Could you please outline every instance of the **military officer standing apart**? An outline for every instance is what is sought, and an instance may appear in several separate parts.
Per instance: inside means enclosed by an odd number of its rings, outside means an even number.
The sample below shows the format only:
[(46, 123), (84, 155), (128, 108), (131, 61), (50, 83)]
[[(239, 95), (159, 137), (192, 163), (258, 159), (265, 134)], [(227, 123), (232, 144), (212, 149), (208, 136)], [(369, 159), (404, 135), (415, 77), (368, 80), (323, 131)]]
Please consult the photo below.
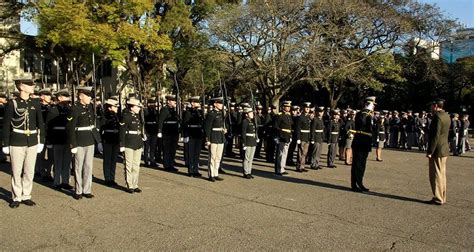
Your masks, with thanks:
[(83, 196), (87, 198), (92, 198), (95, 196), (91, 193), (93, 168), (94, 148), (94, 143), (98, 143), (98, 150), (101, 152), (103, 148), (98, 130), (95, 126), (94, 111), (93, 105), (91, 104), (92, 94), (92, 87), (77, 87), (78, 96), (78, 100), (73, 106), (70, 114), (67, 119), (68, 121), (66, 128), (71, 151), (74, 156), (75, 190), (73, 197), (77, 200), (81, 199)]
[(353, 162), (351, 168), (351, 187), (353, 191), (357, 192), (361, 192), (370, 191), (363, 185), (363, 179), (365, 171), (368, 154), (371, 150), (372, 138), (372, 122), (373, 124), (372, 116), (375, 106), (375, 96), (365, 98), (364, 103), (364, 107), (361, 111), (356, 114), (355, 120), (355, 133), (352, 145), (353, 153)]
[(188, 168), (188, 175), (192, 177), (199, 177), (203, 176), (199, 172), (199, 156), (200, 158), (202, 139), (204, 134), (202, 126), (203, 126), (203, 117), (202, 113), (200, 109), (200, 96), (195, 96), (188, 99), (191, 104), (191, 109), (183, 113), (183, 132), (184, 142), (187, 143), (187, 149), (184, 150), (189, 154), (187, 155), (188, 161), (187, 160)]
[(125, 153), (125, 177), (128, 193), (140, 193), (141, 189), (138, 186), (138, 182), (140, 167), (141, 156), (143, 148), (143, 142), (145, 137), (143, 128), (143, 124), (140, 117), (140, 112), (142, 105), (137, 98), (130, 98), (127, 102), (127, 108), (124, 112), (120, 124), (120, 151)]
[(217, 97), (212, 100), (214, 109), (208, 113), (204, 125), (204, 130), (205, 134), (206, 142), (205, 144), (209, 151), (209, 181), (213, 182), (222, 180), (224, 179), (219, 177), (219, 168), (224, 150), (225, 134), (227, 130), (224, 125), (224, 118), (222, 110), (223, 108), (223, 97)]
[(322, 169), (319, 163), (321, 155), (322, 150), (322, 146), (324, 139), (324, 124), (323, 119), (324, 107), (318, 107), (314, 110), (316, 110), (316, 114), (312, 122), (311, 127), (313, 145), (314, 145), (311, 155), (312, 155), (311, 162), (311, 169), (318, 170), (318, 169)]
[(428, 204), (441, 205), (446, 204), (446, 162), (449, 155), (449, 148), (448, 137), (450, 125), (450, 119), (447, 113), (443, 110), (444, 106), (444, 100), (438, 99), (432, 103), (431, 108), (433, 114), (433, 118), (430, 126), (429, 141), (427, 152), (427, 156), (429, 159), (429, 177), (433, 195), (432, 200), (427, 201)]
[(332, 111), (332, 117), (330, 122), (329, 123), (329, 129), (328, 144), (327, 165), (330, 168), (336, 168), (336, 166), (334, 163), (336, 156), (336, 155), (338, 148), (337, 146), (338, 142), (340, 128), (339, 119), (340, 112), (337, 109)]
[(119, 137), (119, 126), (118, 107), (119, 103), (117, 100), (109, 98), (105, 102), (104, 109), (104, 113), (100, 129), (101, 137), (103, 145), (103, 171), (104, 175), (105, 185), (110, 186), (117, 186), (115, 179), (117, 158), (119, 153), (120, 144)]
[(305, 168), (306, 157), (308, 153), (309, 146), (311, 141), (311, 121), (309, 112), (310, 112), (311, 102), (305, 102), (303, 108), (303, 114), (297, 118), (295, 130), (296, 132), (296, 139), (298, 147), (298, 158), (296, 170), (298, 172), (308, 172)]
[(243, 177), (249, 179), (253, 178), (252, 173), (251, 175), (252, 169), (252, 164), (257, 144), (259, 141), (257, 137), (257, 128), (255, 124), (254, 113), (252, 108), (244, 108), (245, 119), (242, 121), (241, 132), (241, 138), (242, 148), (245, 153), (243, 161)]
[(168, 171), (176, 172), (179, 170), (174, 167), (176, 152), (178, 144), (180, 128), (180, 119), (177, 112), (176, 105), (176, 95), (166, 95), (167, 105), (160, 112), (158, 123), (158, 137), (163, 139), (163, 163), (164, 169)]
[(145, 127), (145, 131), (147, 138), (145, 145), (144, 152), (144, 156), (145, 166), (157, 167), (155, 155), (157, 151), (158, 138), (157, 133), (158, 135), (158, 118), (159, 114), (157, 108), (155, 99), (148, 99), (147, 106), (144, 112)]
[(46, 139), (49, 145), (47, 149), (53, 151), (54, 161), (54, 185), (57, 190), (65, 189), (70, 190), (74, 188), (69, 183), (70, 178), (72, 157), (71, 152), (67, 144), (68, 137), (66, 132), (67, 118), (71, 111), (70, 100), (70, 95), (68, 89), (61, 89), (56, 94), (58, 100), (57, 104), (50, 109), (46, 117), (47, 133)]
[(291, 107), (291, 101), (284, 101), (283, 104), (283, 112), (277, 117), (276, 122), (274, 126), (276, 133), (277, 131), (277, 136), (274, 140), (277, 145), (276, 157), (275, 164), (275, 173), (280, 176), (289, 174), (285, 171), (285, 167), (288, 153), (289, 146), (292, 140), (292, 133), (291, 129), (293, 124), (293, 120), (290, 113)]
[(33, 185), (34, 170), (37, 157), (37, 153), (41, 153), (44, 147), (45, 138), (44, 133), (45, 132), (43, 118), (40, 103), (36, 100), (29, 99), (34, 90), (34, 82), (30, 80), (16, 80), (15, 85), (20, 92), (18, 97), (10, 101), (7, 105), (4, 117), (3, 132), (3, 146), (2, 150), (6, 155), (10, 154), (11, 158), (12, 180), (12, 202), (8, 205), (12, 208), (17, 208), (22, 203), (29, 206), (34, 206), (35, 202), (31, 200), (31, 193)]

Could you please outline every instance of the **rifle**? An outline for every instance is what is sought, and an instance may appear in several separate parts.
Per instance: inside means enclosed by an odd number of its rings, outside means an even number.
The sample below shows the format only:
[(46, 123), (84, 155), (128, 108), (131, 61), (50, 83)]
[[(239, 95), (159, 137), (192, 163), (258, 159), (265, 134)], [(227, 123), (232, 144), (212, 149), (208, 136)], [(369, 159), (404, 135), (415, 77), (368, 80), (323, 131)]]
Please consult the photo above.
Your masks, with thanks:
[(94, 119), (94, 126), (97, 127), (96, 123), (97, 119), (97, 106), (96, 102), (97, 90), (96, 76), (95, 67), (95, 55), (96, 54), (92, 53), (92, 57), (93, 73), (92, 78), (94, 93), (93, 105), (94, 107), (93, 111)]
[[(223, 83), (220, 77), (220, 71), (218, 71), (218, 77), (220, 85), (220, 91), (224, 98), (224, 103), (227, 108), (228, 111), (228, 115), (229, 127), (232, 127), (232, 123), (230, 111), (230, 101), (228, 100), (227, 93), (227, 89), (224, 81)], [(229, 137), (232, 137), (232, 128), (230, 128), (228, 132), (227, 132)], [(222, 111), (224, 117), (225, 119), (225, 107)]]
[(255, 101), (252, 89), (248, 83), (248, 87), (250, 91), (251, 97), (251, 106), (254, 114), (254, 118), (255, 127), (256, 131), (255, 132), (257, 141), (259, 139), (258, 132), (258, 124), (257, 115), (258, 117), (256, 110)]
[(173, 73), (174, 77), (174, 80), (176, 88), (176, 93), (177, 109), (177, 114), (179, 119), (181, 119), (181, 115), (182, 111), (181, 104), (180, 94), (179, 87), (177, 80), (176, 73)]

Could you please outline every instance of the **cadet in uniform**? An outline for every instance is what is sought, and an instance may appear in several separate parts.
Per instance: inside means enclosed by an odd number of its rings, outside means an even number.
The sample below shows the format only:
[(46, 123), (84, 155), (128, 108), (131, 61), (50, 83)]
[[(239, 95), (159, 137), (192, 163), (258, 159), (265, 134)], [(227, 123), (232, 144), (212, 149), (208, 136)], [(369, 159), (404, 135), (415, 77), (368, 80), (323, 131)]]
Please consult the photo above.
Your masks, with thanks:
[[(259, 136), (259, 140), (260, 139), (263, 139), (265, 135), (265, 126), (264, 124), (265, 120), (265, 116), (263, 113), (263, 106), (261, 105), (257, 105), (256, 107), (257, 113), (256, 111), (257, 123), (258, 123), (257, 128), (257, 135)], [(261, 140), (257, 143), (255, 155), (255, 158), (261, 158), (261, 150), (263, 143), (263, 141)]]
[(192, 177), (199, 177), (203, 176), (199, 172), (199, 159), (201, 151), (201, 145), (204, 133), (203, 130), (203, 115), (199, 108), (200, 108), (200, 96), (195, 96), (188, 99), (191, 104), (191, 109), (183, 113), (183, 132), (184, 142), (186, 142), (188, 147), (185, 151), (189, 154), (187, 156), (188, 160), (187, 162), (188, 166), (188, 175)]
[(382, 156), (382, 149), (384, 148), (385, 136), (385, 123), (384, 125), (385, 119), (385, 117), (382, 113), (377, 120), (375, 128), (374, 134), (377, 135), (376, 154), (376, 159), (377, 161), (381, 162), (383, 161)]
[(206, 139), (206, 145), (209, 150), (209, 181), (214, 182), (217, 180), (224, 180), (219, 177), (219, 168), (221, 161), (224, 149), (225, 136), (226, 130), (224, 123), (224, 118), (222, 113), (223, 105), (223, 97), (218, 97), (211, 100), (214, 106), (213, 110), (208, 112), (205, 122), (204, 126), (204, 130)]
[(145, 131), (147, 138), (145, 145), (144, 152), (144, 156), (145, 166), (157, 167), (155, 155), (157, 150), (158, 138), (157, 133), (158, 135), (158, 118), (159, 114), (157, 108), (155, 99), (148, 99), (147, 107), (144, 112), (145, 127)]
[(354, 139), (352, 144), (353, 154), (353, 161), (351, 169), (351, 186), (352, 190), (356, 192), (360, 192), (369, 191), (363, 184), (363, 179), (365, 171), (368, 154), (371, 150), (372, 136), (372, 114), (374, 110), (375, 106), (375, 96), (365, 98), (364, 103), (364, 107), (361, 111), (356, 114), (355, 121), (355, 132)]
[(159, 116), (158, 125), (158, 137), (163, 139), (163, 161), (164, 169), (168, 171), (176, 172), (179, 170), (173, 166), (174, 164), (176, 153), (179, 137), (180, 127), (180, 123), (176, 108), (176, 95), (166, 95), (167, 105), (161, 111)]
[(41, 107), (37, 100), (31, 100), (30, 95), (34, 89), (34, 82), (30, 80), (15, 80), (16, 88), (20, 91), (19, 97), (10, 101), (7, 105), (4, 117), (2, 150), (6, 155), (10, 154), (11, 158), (12, 180), (12, 195), (13, 201), (8, 205), (12, 208), (17, 208), (22, 203), (29, 206), (34, 206), (35, 202), (31, 200), (31, 194), (37, 154), (43, 150), (45, 139), (44, 133), (45, 131)]
[(296, 170), (298, 172), (307, 172), (307, 169), (305, 169), (306, 157), (308, 153), (309, 145), (311, 141), (311, 121), (309, 112), (310, 112), (311, 102), (305, 102), (304, 105), (303, 114), (299, 116), (296, 122), (295, 133), (296, 138), (296, 142), (298, 146), (298, 158)]
[(117, 186), (117, 183), (115, 182), (116, 166), (118, 156), (120, 147), (119, 134), (119, 127), (118, 107), (119, 103), (118, 100), (112, 99), (110, 98), (105, 101), (104, 112), (100, 129), (101, 137), (103, 145), (103, 171), (104, 175), (105, 185), (110, 186)]
[(265, 132), (265, 147), (266, 161), (270, 163), (274, 163), (275, 161), (275, 144), (274, 139), (278, 138), (277, 137), (277, 133), (275, 130), (274, 125), (276, 124), (276, 120), (278, 116), (276, 108), (273, 104), (270, 107), (270, 112), (266, 114), (264, 126)]
[(288, 153), (289, 146), (292, 140), (292, 133), (291, 129), (293, 124), (293, 120), (290, 113), (291, 105), (291, 101), (284, 101), (283, 104), (283, 112), (277, 118), (274, 126), (276, 133), (277, 131), (277, 136), (274, 140), (277, 145), (277, 151), (275, 163), (275, 173), (280, 176), (289, 174), (285, 171), (285, 167)]
[[(51, 148), (44, 148), (42, 152), (38, 156), (38, 160), (36, 164), (36, 173), (41, 176), (43, 181), (52, 182), (53, 180), (51, 175), (53, 160), (53, 154)], [(41, 110), (43, 118), (45, 121), (51, 106), (51, 98), (52, 94), (50, 88), (39, 90), (40, 102), (41, 106)], [(47, 126), (46, 131), (45, 137), (46, 141), (46, 146), (52, 146), (48, 143), (49, 139)]]
[(289, 145), (286, 164), (291, 166), (296, 165), (293, 159), (296, 148), (297, 143), (296, 138), (296, 122), (300, 116), (299, 113), (299, 107), (297, 106), (292, 106), (291, 111), (292, 124), (291, 131), (292, 132), (291, 137), (294, 141), (291, 141)]
[(330, 122), (329, 123), (329, 129), (328, 131), (330, 135), (328, 137), (328, 147), (327, 162), (327, 166), (330, 168), (336, 168), (336, 166), (334, 163), (338, 149), (337, 147), (340, 127), (339, 120), (340, 111), (337, 109), (332, 111), (332, 118)]
[(242, 148), (245, 153), (244, 158), (242, 163), (243, 167), (243, 177), (249, 179), (253, 178), (252, 173), (251, 175), (252, 169), (252, 164), (256, 148), (257, 142), (259, 142), (257, 135), (257, 128), (255, 124), (254, 113), (252, 108), (244, 108), (244, 113), (246, 116), (242, 122), (241, 131), (241, 138)]
[(323, 119), (324, 107), (317, 107), (315, 113), (316, 111), (316, 114), (312, 122), (311, 127), (311, 131), (313, 135), (311, 138), (314, 146), (311, 155), (312, 155), (311, 162), (311, 169), (317, 170), (322, 168), (319, 164), (320, 156), (321, 158), (322, 146), (325, 137), (324, 136), (324, 131), (325, 133)]
[(70, 114), (67, 119), (68, 123), (66, 127), (69, 142), (72, 154), (74, 154), (75, 191), (74, 197), (77, 201), (83, 197), (92, 198), (95, 196), (91, 193), (93, 168), (94, 148), (94, 143), (98, 143), (98, 148), (99, 152), (103, 151), (99, 133), (95, 126), (94, 111), (93, 105), (91, 104), (92, 94), (92, 87), (78, 87), (76, 89), (78, 93), (78, 100), (73, 106)]
[(346, 119), (344, 127), (344, 131), (345, 135), (341, 136), (344, 140), (343, 143), (344, 144), (345, 162), (346, 165), (351, 165), (352, 163), (352, 143), (354, 135), (354, 130), (355, 126), (354, 119), (356, 112), (357, 111), (351, 110), (348, 113), (347, 119)]
[(140, 117), (140, 112), (142, 105), (138, 99), (134, 98), (130, 98), (127, 102), (127, 109), (124, 111), (122, 119), (120, 123), (120, 152), (124, 152), (125, 156), (125, 177), (128, 193), (140, 193), (141, 189), (138, 186), (138, 182), (140, 167), (141, 156), (143, 148), (143, 143), (145, 136), (143, 129), (143, 123)]
[(70, 96), (68, 89), (62, 89), (55, 93), (58, 101), (57, 104), (50, 109), (46, 117), (47, 133), (46, 139), (49, 145), (47, 151), (52, 150), (54, 158), (54, 185), (57, 190), (65, 189), (68, 190), (72, 190), (73, 188), (69, 183), (70, 177), (72, 156), (67, 141), (68, 137), (66, 132), (67, 118), (71, 111)]

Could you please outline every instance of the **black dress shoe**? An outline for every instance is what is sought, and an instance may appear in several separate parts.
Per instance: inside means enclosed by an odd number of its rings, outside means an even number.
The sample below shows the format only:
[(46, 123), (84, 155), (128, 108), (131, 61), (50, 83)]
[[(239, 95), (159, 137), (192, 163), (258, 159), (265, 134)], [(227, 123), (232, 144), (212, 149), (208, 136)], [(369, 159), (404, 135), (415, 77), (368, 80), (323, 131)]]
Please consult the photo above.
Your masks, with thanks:
[(324, 169), (320, 166), (317, 166), (316, 169), (320, 170)]
[(352, 187), (351, 190), (355, 192), (363, 192), (360, 188), (356, 187)]
[(226, 171), (222, 169), (219, 169), (219, 173), (224, 174), (226, 174)]
[(223, 181), (224, 179), (217, 176), (218, 177), (214, 177), (215, 180), (218, 181)]
[(132, 194), (135, 192), (134, 189), (126, 189), (126, 192)]
[(247, 179), (251, 179), (250, 175), (248, 174), (244, 174), (243, 177)]
[(202, 177), (202, 174), (200, 173), (195, 173), (195, 175), (194, 173), (195, 177)]
[(316, 167), (310, 167), (310, 169), (315, 170), (319, 169)]
[(360, 189), (364, 192), (368, 192), (369, 190), (369, 189), (363, 186), (359, 186)]
[(139, 193), (143, 192), (142, 191), (140, 188), (136, 188), (135, 187), (134, 192)]
[(9, 206), (11, 208), (18, 208), (20, 206), (20, 202), (16, 201), (14, 201), (10, 203)]
[(216, 181), (214, 177), (209, 177), (208, 180), (212, 182), (215, 182)]
[(63, 189), (68, 190), (72, 190), (73, 188), (71, 185), (67, 184), (62, 184), (60, 185)]
[(302, 173), (304, 171), (300, 169), (296, 169), (296, 172)]
[(308, 170), (304, 168), (303, 167), (302, 172), (308, 172)]
[(25, 200), (20, 203), (27, 205), (28, 206), (34, 206), (37, 204), (35, 202), (30, 199), (26, 200)]
[(86, 198), (90, 198), (88, 199), (93, 198), (95, 197), (93, 194), (87, 193), (89, 194), (84, 194), (82, 195)]
[(337, 168), (337, 166), (333, 165), (329, 165), (328, 168)]
[(63, 186), (62, 184), (58, 185), (55, 185), (54, 188), (55, 190), (60, 191), (62, 190)]
[(73, 197), (74, 199), (78, 200), (82, 199), (82, 195), (80, 194), (74, 194)]
[(286, 172), (281, 173), (281, 175), (288, 175), (289, 173), (285, 171)]
[(250, 178), (253, 179), (254, 179), (254, 176), (251, 174), (249, 174)]

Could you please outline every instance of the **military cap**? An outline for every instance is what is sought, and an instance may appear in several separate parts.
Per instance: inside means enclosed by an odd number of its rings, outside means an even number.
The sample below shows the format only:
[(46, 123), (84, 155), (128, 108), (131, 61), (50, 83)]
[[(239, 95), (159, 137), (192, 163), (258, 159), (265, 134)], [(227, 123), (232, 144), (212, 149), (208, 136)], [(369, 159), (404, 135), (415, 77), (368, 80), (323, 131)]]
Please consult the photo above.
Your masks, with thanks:
[(128, 98), (136, 97), (136, 93), (129, 93), (128, 96)]
[(33, 80), (31, 79), (15, 79), (14, 81), (15, 85), (23, 84), (31, 86), (34, 86), (35, 84)]
[(259, 105), (256, 106), (256, 108), (261, 110), (262, 108), (263, 110), (263, 106), (259, 104)]
[(431, 103), (432, 104), (444, 104), (445, 100), (440, 98), (438, 98), (434, 99)]
[(427, 112), (425, 111), (421, 111), (421, 114), (425, 114)]
[(272, 109), (276, 109), (278, 108), (274, 105), (271, 105), (270, 108)]
[(249, 103), (241, 103), (241, 105), (243, 108), (247, 108), (251, 107)]
[(284, 101), (282, 105), (284, 107), (291, 107), (291, 101)]
[(56, 96), (60, 96), (69, 97), (70, 95), (70, 94), (68, 89), (61, 89), (56, 92)]
[(334, 115), (340, 115), (340, 110), (339, 109), (335, 109), (330, 112)]
[(230, 105), (231, 107), (235, 107), (236, 103), (235, 102), (231, 102)]
[(351, 110), (350, 109), (349, 114), (354, 115), (356, 114), (356, 110)]
[(93, 91), (92, 88), (93, 87), (89, 87), (86, 86), (82, 87), (77, 87), (76, 89), (78, 93), (78, 94), (82, 93), (88, 96), (92, 96)]
[(459, 115), (460, 114), (456, 113), (451, 114), (455, 117), (459, 117)]
[(223, 97), (215, 97), (210, 100), (214, 103), (223, 103), (224, 100)]
[(167, 95), (165, 96), (166, 100), (175, 101), (176, 101), (176, 95)]
[(106, 100), (105, 103), (106, 104), (112, 106), (118, 106), (119, 104), (117, 100), (110, 98)]
[(383, 110), (381, 111), (385, 114), (389, 113), (389, 111), (387, 110)]
[(380, 111), (375, 111), (374, 114), (376, 115), (380, 115)]
[(294, 111), (299, 109), (299, 107), (295, 105), (290, 108)]
[(155, 104), (156, 103), (156, 99), (154, 98), (148, 98), (147, 101), (148, 104)]
[(109, 99), (113, 99), (118, 101), (119, 100), (119, 96), (112, 96), (110, 97), (109, 98)]
[(398, 114), (400, 113), (396, 110), (394, 110), (393, 112), (394, 114)]
[(39, 90), (39, 95), (52, 95), (51, 89), (49, 88), (46, 88)]
[(376, 104), (375, 99), (376, 101), (376, 97), (374, 96), (368, 96), (370, 97), (366, 97), (364, 100), (365, 102), (370, 103), (370, 102)]
[(252, 108), (248, 107), (245, 107), (243, 110), (244, 113), (248, 113), (253, 112)]
[(316, 111), (321, 112), (323, 112), (325, 108), (324, 106), (320, 106), (316, 108)]
[(311, 102), (304, 102), (303, 105), (304, 108), (310, 108), (311, 106)]
[(127, 101), (127, 104), (130, 105), (136, 106), (143, 107), (143, 106), (139, 100), (133, 97), (131, 99), (130, 97)]
[(33, 93), (34, 95), (39, 96), (39, 89), (35, 89)]
[(188, 101), (191, 102), (200, 102), (200, 96), (193, 96), (189, 98)]

